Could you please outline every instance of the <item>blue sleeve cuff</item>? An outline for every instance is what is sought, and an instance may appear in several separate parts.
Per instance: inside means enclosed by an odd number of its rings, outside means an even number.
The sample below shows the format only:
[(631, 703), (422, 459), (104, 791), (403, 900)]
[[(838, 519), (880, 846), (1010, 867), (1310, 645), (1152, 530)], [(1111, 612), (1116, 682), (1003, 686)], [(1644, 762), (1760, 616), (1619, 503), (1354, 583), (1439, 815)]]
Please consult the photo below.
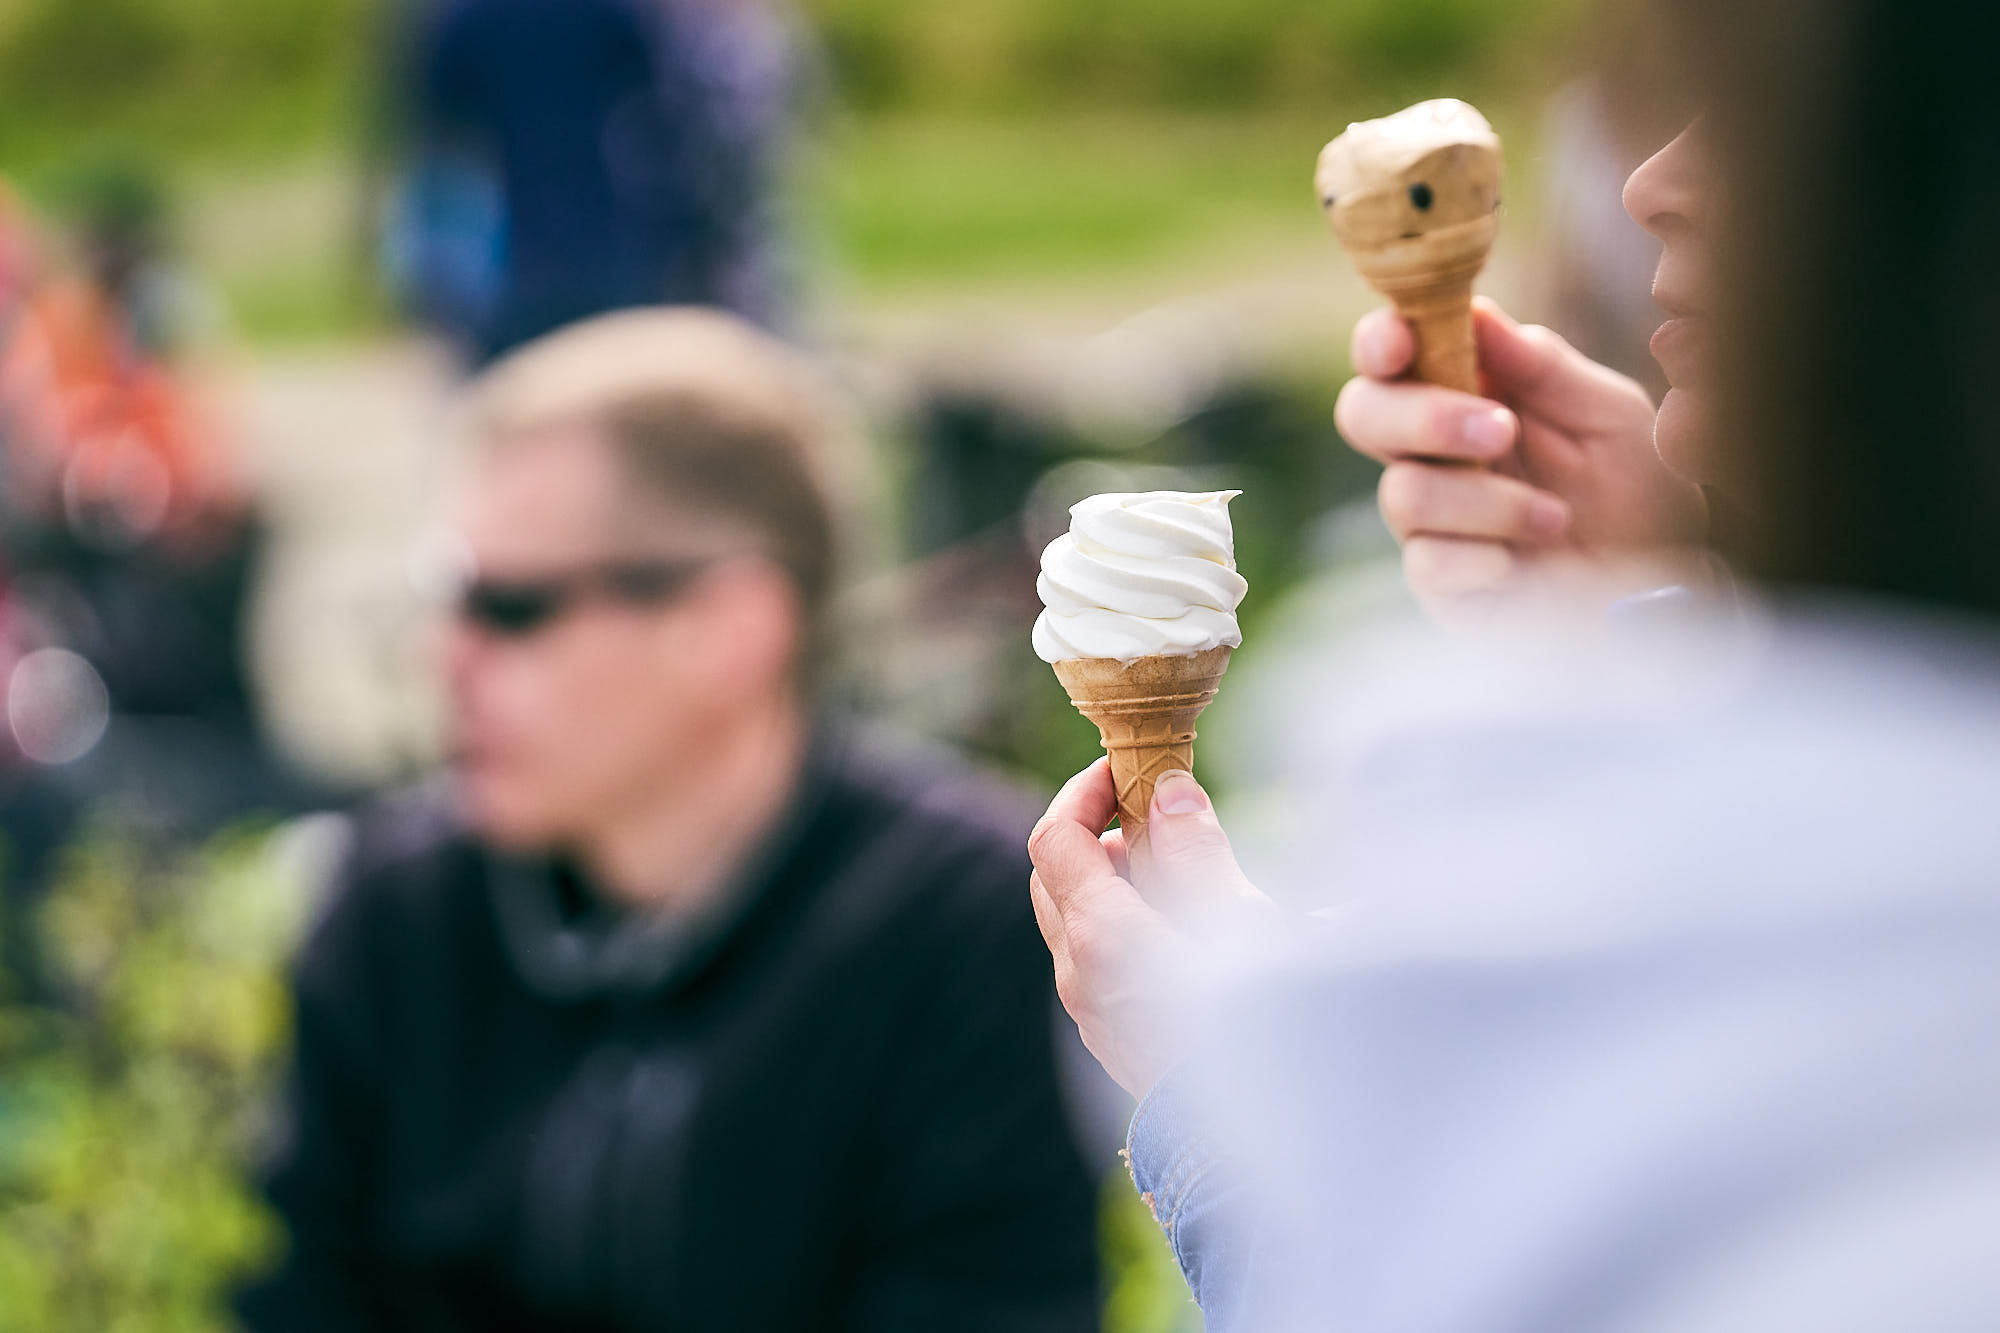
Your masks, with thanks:
[(1200, 1128), (1182, 1084), (1186, 1078), (1178, 1068), (1162, 1078), (1141, 1102), (1131, 1121), (1126, 1155), (1133, 1182), (1166, 1237), (1176, 1261), (1198, 1303), (1213, 1322), (1222, 1308), (1235, 1304), (1231, 1297), (1241, 1275), (1231, 1273), (1232, 1237), (1224, 1214), (1225, 1193), (1218, 1152)]
[(1193, 1130), (1190, 1116), (1178, 1089), (1180, 1070), (1173, 1070), (1159, 1080), (1139, 1104), (1131, 1120), (1125, 1153), (1133, 1182), (1162, 1228), (1172, 1235), (1172, 1223), (1206, 1164), (1207, 1155)]

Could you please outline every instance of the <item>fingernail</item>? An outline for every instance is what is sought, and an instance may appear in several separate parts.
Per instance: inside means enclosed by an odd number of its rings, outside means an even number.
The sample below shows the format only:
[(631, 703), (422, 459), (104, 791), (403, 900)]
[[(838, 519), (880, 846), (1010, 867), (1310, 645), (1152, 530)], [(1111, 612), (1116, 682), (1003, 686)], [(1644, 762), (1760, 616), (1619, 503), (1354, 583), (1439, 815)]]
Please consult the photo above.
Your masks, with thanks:
[(1504, 451), (1513, 443), (1514, 429), (1512, 414), (1497, 408), (1471, 414), (1465, 420), (1462, 428), (1465, 441), (1474, 450), (1483, 454), (1496, 454)]
[(1209, 803), (1204, 791), (1187, 771), (1172, 770), (1161, 775), (1156, 782), (1153, 803), (1155, 811), (1164, 814), (1198, 813), (1209, 809)]
[(1569, 521), (1569, 510), (1567, 505), (1552, 496), (1536, 496), (1530, 505), (1529, 520), (1531, 527), (1538, 533), (1545, 536), (1554, 536), (1565, 530)]

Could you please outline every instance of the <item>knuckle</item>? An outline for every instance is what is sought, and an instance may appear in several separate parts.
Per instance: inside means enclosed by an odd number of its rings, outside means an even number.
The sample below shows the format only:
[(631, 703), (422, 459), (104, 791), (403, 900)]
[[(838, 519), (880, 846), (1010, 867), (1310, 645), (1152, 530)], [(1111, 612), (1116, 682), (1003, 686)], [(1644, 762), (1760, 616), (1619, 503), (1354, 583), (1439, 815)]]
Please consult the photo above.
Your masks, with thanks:
[(1359, 445), (1369, 438), (1369, 415), (1366, 409), (1372, 386), (1370, 380), (1358, 375), (1347, 380), (1337, 397), (1334, 412), (1335, 429), (1351, 444)]
[(1404, 564), (1406, 578), (1413, 588), (1432, 595), (1456, 595), (1486, 590), (1504, 581), (1511, 567), (1511, 558), (1504, 546), (1492, 541), (1422, 539), (1406, 546)]
[(1038, 929), (1045, 948), (1053, 960), (1060, 960), (1062, 956), (1062, 942), (1058, 934), (1059, 927), (1046, 922), (1038, 921)]
[(1030, 903), (1037, 921), (1046, 927), (1048, 917), (1055, 914), (1055, 909), (1038, 872), (1030, 875), (1027, 886)]
[(1433, 592), (1449, 592), (1461, 590), (1467, 578), (1469, 563), (1468, 542), (1425, 538), (1411, 541), (1405, 548), (1404, 565), (1407, 580), (1414, 586)]
[(1423, 417), (1424, 437), (1422, 444), (1423, 452), (1447, 456), (1462, 456), (1465, 452), (1462, 442), (1470, 415), (1462, 397), (1445, 394), (1437, 394)]
[(1085, 1010), (1084, 1002), (1085, 996), (1073, 968), (1058, 966), (1054, 973), (1054, 987), (1059, 1001), (1073, 1017), (1082, 1014)]
[(1094, 922), (1087, 919), (1071, 923), (1068, 930), (1068, 954), (1073, 970), (1079, 978), (1101, 976), (1110, 962), (1111, 946), (1100, 927)]
[(1546, 325), (1521, 325), (1517, 331), (1517, 340), (1527, 351), (1530, 368), (1525, 377), (1528, 388), (1539, 387), (1547, 384), (1555, 377), (1574, 373), (1580, 365), (1592, 365), (1564, 337)]
[(1536, 520), (1535, 515), (1543, 495), (1534, 488), (1523, 483), (1509, 482), (1502, 493), (1499, 505), (1510, 527), (1509, 538), (1534, 534)]
[(1055, 815), (1044, 815), (1033, 828), (1027, 842), (1027, 849), (1031, 860), (1039, 872), (1048, 857), (1051, 842), (1058, 833), (1061, 821)]
[(1438, 583), (1448, 557), (1448, 552), (1442, 543), (1430, 539), (1416, 538), (1405, 543), (1403, 555), (1403, 567), (1406, 580), (1413, 586), (1421, 590), (1428, 590)]
[(1378, 487), (1378, 505), (1389, 526), (1399, 537), (1405, 536), (1419, 525), (1434, 486), (1426, 468), (1414, 463), (1395, 463), (1385, 470)]
[(1572, 353), (1573, 349), (1567, 340), (1552, 328), (1539, 324), (1529, 324), (1520, 326), (1519, 334), (1522, 340), (1534, 347), (1537, 352), (1552, 356)]

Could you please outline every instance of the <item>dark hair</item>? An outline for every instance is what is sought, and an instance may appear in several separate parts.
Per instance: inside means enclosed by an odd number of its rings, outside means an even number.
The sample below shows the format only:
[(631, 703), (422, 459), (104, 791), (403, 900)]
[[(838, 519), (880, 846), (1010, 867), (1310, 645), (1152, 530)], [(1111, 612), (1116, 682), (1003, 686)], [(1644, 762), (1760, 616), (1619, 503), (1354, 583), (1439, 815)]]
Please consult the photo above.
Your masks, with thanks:
[(2000, 9), (1974, 0), (1674, 0), (1689, 26), (1688, 71), (1700, 71), (1707, 140), (1721, 170), (1722, 377), (1717, 445), (1749, 520), (1730, 538), (1734, 560), (1772, 584), (1884, 595), (1954, 609), (2000, 615), (2000, 419), (1989, 386), (2000, 379), (2000, 88), (1991, 68), (2000, 44)]

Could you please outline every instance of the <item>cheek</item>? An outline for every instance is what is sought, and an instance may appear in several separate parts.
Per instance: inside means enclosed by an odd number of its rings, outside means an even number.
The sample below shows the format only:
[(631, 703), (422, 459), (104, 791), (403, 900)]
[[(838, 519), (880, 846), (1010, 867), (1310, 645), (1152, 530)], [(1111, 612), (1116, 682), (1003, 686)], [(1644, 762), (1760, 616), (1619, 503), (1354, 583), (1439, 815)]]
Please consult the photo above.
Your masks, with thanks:
[(510, 755), (538, 766), (567, 767), (580, 755), (602, 746), (605, 733), (614, 731), (631, 674), (624, 656), (592, 641), (598, 636), (562, 633), (547, 640), (524, 645), (518, 652), (489, 660), (470, 683), (469, 697), (478, 723), (494, 731)]
[(674, 749), (700, 696), (687, 654), (663, 650), (661, 636), (652, 627), (608, 625), (608, 632), (579, 659), (551, 704), (550, 716), (561, 720), (569, 735), (556, 740), (577, 749), (579, 763), (623, 768), (636, 756), (658, 755), (664, 749)]

